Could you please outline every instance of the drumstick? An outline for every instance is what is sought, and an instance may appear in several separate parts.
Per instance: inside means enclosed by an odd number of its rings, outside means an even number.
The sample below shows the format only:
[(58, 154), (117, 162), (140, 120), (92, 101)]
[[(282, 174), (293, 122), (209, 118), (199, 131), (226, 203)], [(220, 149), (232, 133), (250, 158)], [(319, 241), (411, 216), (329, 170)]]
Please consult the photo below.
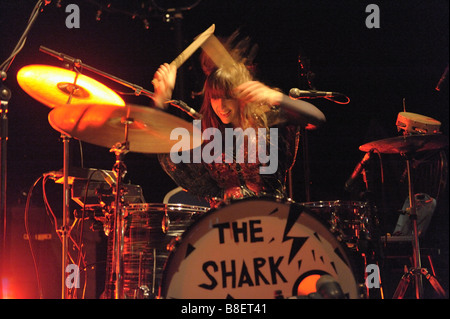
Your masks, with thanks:
[(234, 62), (234, 60), (230, 54), (221, 42), (213, 35), (212, 35), (202, 44), (202, 48), (218, 68), (221, 68), (226, 65), (232, 65)]
[(206, 30), (202, 33), (196, 37), (194, 41), (179, 55), (170, 63), (171, 67), (173, 65), (177, 68), (179, 68), (197, 49), (201, 47), (204, 42), (208, 40), (209, 37), (213, 36), (213, 34), (215, 30), (215, 25), (213, 24)]
[[(200, 48), (203, 43), (211, 36), (212, 36), (215, 30), (215, 26), (213, 23), (209, 28), (195, 38), (193, 42), (180, 54), (169, 64), (172, 66), (176, 66), (174, 67), (178, 68), (199, 48)], [(152, 83), (155, 87), (156, 88), (158, 84), (158, 81), (154, 79)]]

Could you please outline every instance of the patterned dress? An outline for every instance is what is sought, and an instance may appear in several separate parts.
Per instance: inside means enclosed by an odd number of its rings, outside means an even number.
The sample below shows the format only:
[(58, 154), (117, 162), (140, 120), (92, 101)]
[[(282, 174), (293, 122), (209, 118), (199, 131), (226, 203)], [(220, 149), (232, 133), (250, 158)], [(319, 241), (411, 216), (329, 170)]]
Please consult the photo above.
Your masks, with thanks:
[[(173, 163), (170, 154), (159, 154), (159, 160), (164, 170), (174, 181), (178, 185), (190, 193), (208, 201), (212, 207), (223, 201), (227, 201), (257, 196), (269, 196), (281, 198), (287, 197), (286, 190), (287, 173), (295, 162), (299, 138), (299, 126), (286, 120), (286, 116), (278, 109), (269, 112), (270, 123), (279, 123), (270, 127), (269, 134), (273, 129), (277, 129), (277, 141), (275, 150), (277, 158), (277, 169), (270, 174), (261, 173), (261, 167), (268, 166), (270, 162), (260, 160), (257, 138), (247, 137), (244, 143), (233, 142), (233, 148), (223, 147), (223, 152), (217, 154), (213, 161), (204, 162), (203, 158), (200, 163)], [(266, 146), (264, 150), (271, 159), (274, 154), (268, 154), (275, 149), (270, 149), (270, 136), (265, 139)], [(237, 156), (239, 151), (243, 152), (243, 159)], [(256, 149), (257, 154), (253, 154), (253, 160), (248, 160)], [(241, 145), (244, 150), (237, 149), (235, 145)], [(191, 158), (192, 160), (195, 150), (191, 150)], [(207, 142), (200, 147), (204, 149)], [(223, 140), (226, 134), (222, 134)], [(224, 140), (221, 145), (225, 145)]]

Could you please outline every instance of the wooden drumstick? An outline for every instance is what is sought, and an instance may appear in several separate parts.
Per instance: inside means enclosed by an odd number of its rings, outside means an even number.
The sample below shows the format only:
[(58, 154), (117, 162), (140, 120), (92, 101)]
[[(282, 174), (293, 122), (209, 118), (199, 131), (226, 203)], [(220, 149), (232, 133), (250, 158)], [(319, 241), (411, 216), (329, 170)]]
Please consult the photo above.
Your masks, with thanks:
[(213, 35), (212, 35), (202, 44), (202, 48), (205, 52), (218, 68), (221, 68), (227, 65), (231, 65), (235, 62), (231, 55), (221, 42)]
[(215, 30), (215, 25), (213, 24), (206, 30), (201, 34), (197, 36), (193, 42), (179, 55), (170, 63), (171, 67), (173, 65), (177, 68), (179, 68), (196, 50), (202, 46), (204, 42), (208, 40), (213, 34)]
[[(206, 30), (195, 38), (193, 42), (180, 54), (169, 64), (172, 66), (176, 66), (174, 67), (179, 68), (197, 49), (201, 47), (204, 42), (210, 37), (212, 36), (215, 30), (215, 25), (213, 24)], [(152, 83), (156, 89), (158, 84), (158, 81), (154, 79)]]

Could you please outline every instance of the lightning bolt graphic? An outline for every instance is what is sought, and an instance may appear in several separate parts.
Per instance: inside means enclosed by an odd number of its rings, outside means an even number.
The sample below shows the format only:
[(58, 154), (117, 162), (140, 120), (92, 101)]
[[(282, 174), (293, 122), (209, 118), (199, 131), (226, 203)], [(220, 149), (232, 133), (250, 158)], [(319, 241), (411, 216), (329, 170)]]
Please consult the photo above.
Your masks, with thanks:
[(295, 224), (299, 217), (303, 211), (301, 207), (293, 204), (289, 207), (289, 212), (284, 231), (283, 238), (283, 242), (290, 240), (292, 240), (292, 244), (290, 250), (288, 263), (289, 265), (293, 259), (305, 243), (309, 237), (305, 237), (289, 236), (287, 235)]

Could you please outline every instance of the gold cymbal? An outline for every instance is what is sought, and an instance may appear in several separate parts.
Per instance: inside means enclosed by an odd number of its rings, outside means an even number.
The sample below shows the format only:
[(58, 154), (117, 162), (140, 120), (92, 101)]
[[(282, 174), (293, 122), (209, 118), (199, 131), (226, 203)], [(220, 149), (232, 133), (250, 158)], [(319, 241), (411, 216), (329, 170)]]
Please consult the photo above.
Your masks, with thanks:
[(78, 74), (75, 86), (74, 83), (77, 73), (73, 71), (46, 65), (29, 65), (20, 69), (17, 75), (18, 82), (22, 89), (32, 97), (47, 106), (52, 108), (67, 103), (72, 92), (72, 98), (69, 104), (102, 104), (125, 105), (123, 99), (113, 91), (99, 82), (82, 74)]
[[(110, 148), (118, 143), (126, 142), (126, 130), (128, 134), (129, 151), (141, 153), (169, 153), (174, 145), (177, 144), (176, 152), (181, 147), (184, 151), (201, 145), (201, 138), (195, 138), (202, 135), (199, 128), (194, 127), (193, 124), (159, 109), (129, 104), (123, 106), (113, 105), (89, 104), (69, 105), (65, 104), (54, 108), (48, 115), (49, 122), (54, 129), (64, 134), (95, 145)], [(170, 139), (172, 133), (174, 141)]]
[(370, 142), (360, 146), (359, 149), (364, 152), (368, 152), (374, 149), (381, 153), (392, 154), (397, 154), (416, 153), (418, 152), (435, 150), (443, 148), (448, 145), (448, 137), (441, 134), (423, 134), (421, 135), (413, 135), (401, 136)]

